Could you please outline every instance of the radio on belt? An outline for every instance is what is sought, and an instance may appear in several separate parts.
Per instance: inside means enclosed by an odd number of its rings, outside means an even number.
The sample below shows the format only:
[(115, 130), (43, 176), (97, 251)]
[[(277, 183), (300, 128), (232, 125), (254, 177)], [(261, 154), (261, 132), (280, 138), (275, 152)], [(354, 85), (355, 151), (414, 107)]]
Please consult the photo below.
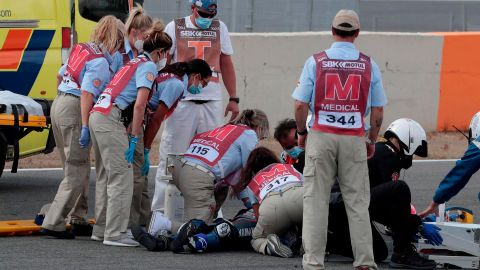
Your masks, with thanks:
[(480, 253), (480, 224), (471, 224), (452, 222), (427, 222), (427, 223), (436, 225), (441, 229), (440, 233), (443, 239), (443, 244), (440, 246), (436, 246), (426, 243), (426, 239), (420, 239), (417, 245), (417, 249), (420, 253), (425, 254), (428, 258), (436, 261), (438, 265), (446, 268), (457, 267), (468, 269), (479, 269)]

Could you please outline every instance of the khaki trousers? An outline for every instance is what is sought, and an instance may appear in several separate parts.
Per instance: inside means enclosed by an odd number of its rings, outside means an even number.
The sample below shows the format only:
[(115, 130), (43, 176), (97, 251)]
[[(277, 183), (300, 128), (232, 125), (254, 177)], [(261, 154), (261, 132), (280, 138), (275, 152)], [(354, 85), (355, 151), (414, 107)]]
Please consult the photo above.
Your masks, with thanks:
[(53, 102), (51, 110), (52, 124), (52, 128), (54, 135), (57, 148), (60, 154), (62, 164), (64, 171), (64, 177), (59, 186), (58, 190), (50, 208), (44, 220), (42, 227), (46, 229), (57, 231), (62, 231), (66, 230), (66, 224), (65, 220), (70, 213), (72, 219), (85, 219), (88, 207), (87, 201), (88, 187), (90, 172), (90, 163), (89, 156), (90, 148), (81, 149), (79, 143), (79, 139), (81, 131), (81, 122), (80, 99), (69, 95), (58, 95)]
[[(186, 220), (197, 219), (202, 220), (208, 224), (210, 224), (214, 216), (216, 206), (216, 202), (214, 196), (214, 176), (209, 174), (189, 165), (185, 164), (180, 160), (175, 160), (174, 167), (172, 174), (173, 180), (175, 184), (182, 193), (184, 198), (184, 219)], [(172, 222), (172, 232), (176, 232), (182, 224), (176, 222)]]
[(303, 196), (304, 192), (303, 187), (291, 187), (280, 193), (271, 193), (274, 195), (268, 195), (262, 202), (259, 209), (259, 218), (252, 235), (252, 239), (251, 243), (254, 250), (265, 255), (265, 248), (267, 244), (267, 236), (270, 234), (274, 234), (281, 235), (285, 233), (294, 226), (302, 224), (303, 210)]
[(121, 236), (120, 234), (126, 232), (128, 226), (133, 190), (133, 170), (126, 160), (124, 153), (129, 145), (125, 127), (121, 121), (121, 112), (115, 105), (108, 116), (102, 114), (97, 112), (91, 114), (89, 122), (94, 152), (95, 152), (95, 163), (97, 175), (95, 215), (96, 221), (93, 231), (94, 236), (102, 237), (106, 240), (118, 240)]
[(142, 168), (144, 164), (144, 152), (143, 133), (143, 129), (142, 131), (141, 137), (138, 141), (137, 146), (135, 150), (134, 156), (133, 171), (133, 192), (132, 203), (130, 213), (129, 227), (132, 227), (134, 225), (147, 225), (150, 214), (150, 209), (151, 205), (148, 190), (148, 176), (142, 176)]
[(370, 199), (369, 183), (365, 139), (357, 136), (347, 136), (311, 131), (308, 137), (306, 148), (306, 158), (304, 172), (304, 201), (303, 224), (303, 243), (305, 251), (303, 258), (303, 269), (324, 269), (324, 259), (327, 237), (330, 191), (337, 177), (345, 204), (348, 220), (354, 261), (353, 267), (366, 266), (376, 269), (376, 265), (374, 261), (372, 242), (372, 235), (368, 210)]

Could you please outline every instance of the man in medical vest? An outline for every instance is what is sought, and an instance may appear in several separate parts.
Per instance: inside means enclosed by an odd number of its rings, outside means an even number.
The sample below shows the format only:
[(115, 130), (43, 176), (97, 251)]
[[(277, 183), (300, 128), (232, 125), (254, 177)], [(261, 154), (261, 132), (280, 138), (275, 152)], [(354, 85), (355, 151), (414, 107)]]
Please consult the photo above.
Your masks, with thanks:
[[(231, 111), (231, 119), (235, 118), (239, 111), (238, 107), (239, 99), (236, 95), (236, 82), (234, 66), (231, 57), (233, 50), (228, 30), (223, 22), (215, 18), (217, 11), (217, 0), (189, 0), (191, 4), (191, 15), (174, 20), (166, 26), (165, 31), (171, 36), (173, 43), (169, 58), (170, 62), (188, 61), (197, 58), (207, 61), (211, 67), (213, 72), (212, 78), (206, 87), (199, 89), (199, 93), (186, 92), (183, 100), (179, 102), (175, 112), (165, 121), (165, 129), (162, 135), (160, 147), (160, 160), (155, 181), (155, 191), (152, 203), (152, 210), (162, 210), (164, 206), (164, 201), (166, 182), (161, 179), (166, 173), (165, 169), (167, 154), (172, 153), (184, 153), (187, 149), (192, 138), (196, 134), (217, 128), (223, 124), (224, 118)], [(229, 95), (229, 102), (224, 112), (223, 106), (220, 76)]]
[[(306, 61), (299, 83), (292, 96), (295, 100), (295, 113), (298, 131), (298, 145), (306, 149), (304, 192), (303, 237), (305, 252), (303, 259), (303, 269), (324, 269), (324, 258), (327, 239), (328, 213), (328, 205), (331, 188), (337, 178), (344, 200), (347, 213), (354, 259), (353, 266), (358, 269), (376, 269), (372, 247), (372, 235), (368, 210), (370, 198), (367, 161), (375, 151), (374, 145), (383, 119), (383, 107), (386, 103), (386, 98), (382, 84), (380, 70), (371, 58), (358, 51), (353, 43), (359, 34), (360, 26), (358, 15), (353, 10), (340, 10), (332, 22), (332, 33), (335, 41), (329, 49), (314, 55)], [(306, 120), (309, 108), (313, 113), (313, 124), (307, 139)], [(371, 110), (370, 128), (366, 139), (365, 132), (367, 126), (364, 122), (364, 118)]]

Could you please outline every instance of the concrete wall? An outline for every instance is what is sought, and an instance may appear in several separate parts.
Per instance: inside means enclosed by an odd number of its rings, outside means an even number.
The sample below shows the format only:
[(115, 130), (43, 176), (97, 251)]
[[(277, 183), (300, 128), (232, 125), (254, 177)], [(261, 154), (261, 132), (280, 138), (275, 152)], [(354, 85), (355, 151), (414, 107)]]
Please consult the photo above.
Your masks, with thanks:
[[(444, 47), (445, 34), (370, 33), (363, 31), (356, 43), (359, 49), (373, 58), (381, 69), (385, 89), (390, 103), (385, 108), (384, 128), (394, 120), (401, 117), (409, 117), (419, 121), (426, 130), (431, 131), (450, 129), (452, 124), (462, 128), (467, 127), (471, 116), (479, 109), (474, 102), (465, 106), (465, 101), (478, 91), (471, 86), (464, 90), (466, 96), (444, 106), (446, 100), (451, 101), (450, 97), (440, 95), (454, 90), (444, 89), (455, 87), (446, 85), (441, 92), (441, 83), (450, 76), (449, 82), (459, 79), (456, 87), (461, 88), (463, 79), (455, 77), (459, 74), (468, 74), (470, 79), (476, 76), (471, 70), (453, 63), (446, 67), (442, 65), (442, 59), (452, 51), (461, 51), (463, 42), (459, 40), (446, 51)], [(234, 58), (237, 75), (237, 91), (242, 100), (240, 108), (261, 108), (269, 115), (272, 126), (285, 117), (293, 117), (293, 100), (290, 96), (296, 85), (305, 61), (311, 55), (329, 47), (332, 41), (331, 34), (327, 32), (310, 32), (306, 33), (235, 34), (231, 35), (235, 51)], [(441, 114), (441, 119), (438, 118), (439, 112), (444, 111), (441, 105), (446, 108), (446, 112)], [(457, 112), (457, 116), (448, 118), (453, 110)]]
[[(317, 33), (257, 34), (236, 34), (232, 36), (235, 51), (234, 60), (236, 66), (238, 95), (242, 98), (242, 108), (253, 107), (260, 108), (266, 111), (273, 126), (284, 117), (293, 117), (293, 100), (290, 96), (296, 85), (306, 59), (313, 54), (329, 47), (332, 41), (331, 34), (327, 32)], [(417, 119), (427, 130), (435, 130), (438, 107), (439, 72), (442, 49), (442, 37), (438, 36), (394, 34), (363, 33), (357, 41), (358, 48), (368, 55), (372, 56), (381, 69), (389, 103), (385, 110), (385, 124), (399, 117), (409, 117)]]

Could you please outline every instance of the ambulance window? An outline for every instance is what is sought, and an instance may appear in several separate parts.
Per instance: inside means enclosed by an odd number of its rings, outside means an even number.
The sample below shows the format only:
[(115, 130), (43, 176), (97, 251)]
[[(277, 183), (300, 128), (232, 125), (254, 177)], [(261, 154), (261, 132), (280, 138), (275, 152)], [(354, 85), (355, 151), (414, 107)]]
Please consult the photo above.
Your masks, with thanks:
[[(124, 21), (128, 15), (129, 9), (129, 0), (79, 0), (79, 11), (82, 17), (97, 22), (104, 16), (109, 15), (113, 15), (120, 19)], [(132, 2), (136, 3), (143, 4), (143, 0), (135, 0)]]

